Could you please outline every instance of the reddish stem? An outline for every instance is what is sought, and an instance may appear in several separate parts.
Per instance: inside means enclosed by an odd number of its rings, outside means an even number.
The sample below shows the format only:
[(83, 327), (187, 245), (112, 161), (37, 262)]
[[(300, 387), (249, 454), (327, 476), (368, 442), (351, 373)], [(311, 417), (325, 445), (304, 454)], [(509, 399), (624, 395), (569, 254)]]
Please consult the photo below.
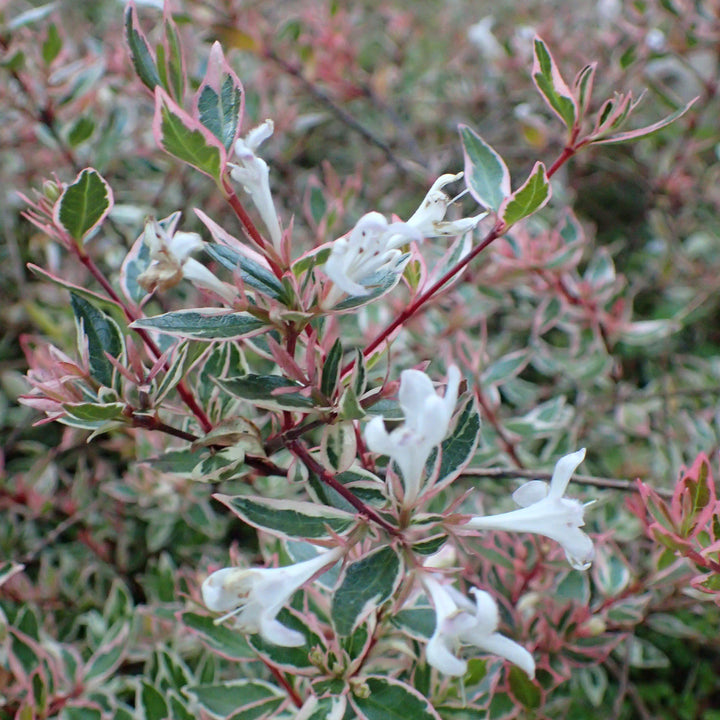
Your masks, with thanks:
[(286, 692), (296, 707), (301, 708), (304, 703), (296, 690), (292, 687), (287, 679), (277, 667), (264, 658), (261, 658), (262, 661), (270, 671), (271, 673)]
[(327, 485), (337, 492), (363, 515), (377, 524), (390, 534), (394, 536), (401, 536), (401, 532), (382, 518), (373, 510), (367, 506), (349, 490), (344, 486), (327, 470), (320, 464), (300, 442), (293, 440), (288, 444), (288, 448), (295, 456), (299, 458), (308, 469), (315, 474)]
[[(68, 238), (68, 246), (77, 247), (77, 255), (83, 264), (93, 276), (97, 280), (114, 303), (122, 309), (127, 319), (131, 322), (140, 319), (139, 315), (131, 310), (121, 299), (107, 279), (96, 265), (93, 260), (70, 240)], [(199, 406), (192, 393), (185, 385), (184, 381), (180, 381), (177, 386), (178, 392), (186, 405), (196, 418), (205, 433), (209, 432), (213, 426), (203, 409)], [(136, 333), (141, 337), (149, 352), (157, 359), (163, 354), (146, 331), (139, 328), (135, 328)], [(165, 362), (164, 366), (167, 371), (170, 367), (169, 362)]]
[[(364, 356), (368, 356), (381, 344), (387, 340), (395, 330), (399, 328), (448, 282), (461, 271), (481, 252), (490, 244), (504, 233), (506, 226), (502, 221), (498, 220), (495, 225), (478, 246), (477, 246), (414, 301), (364, 349)], [(587, 141), (574, 142), (575, 137), (570, 145), (566, 146), (547, 172), (547, 178), (552, 177), (562, 165), (582, 147), (587, 144)], [(351, 370), (353, 363), (349, 363), (343, 369), (343, 374)]]
[(283, 275), (283, 271), (278, 262), (275, 251), (265, 240), (248, 214), (226, 177), (222, 179), (222, 188), (225, 198), (232, 208), (242, 225), (245, 232), (255, 245), (262, 251), (269, 263), (274, 274), (280, 279)]

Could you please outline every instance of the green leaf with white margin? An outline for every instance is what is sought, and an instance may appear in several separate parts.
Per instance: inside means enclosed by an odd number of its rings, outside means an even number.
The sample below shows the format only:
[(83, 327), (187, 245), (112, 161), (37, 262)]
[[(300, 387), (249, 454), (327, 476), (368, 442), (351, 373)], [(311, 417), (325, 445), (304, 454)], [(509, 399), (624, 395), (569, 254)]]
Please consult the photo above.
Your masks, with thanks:
[(86, 336), (88, 344), (90, 373), (100, 384), (110, 387), (112, 382), (113, 372), (113, 366), (105, 355), (106, 352), (117, 359), (124, 353), (124, 340), (122, 332), (115, 321), (88, 301), (71, 291), (71, 305), (77, 322), (78, 334), (82, 333)]
[(372, 552), (345, 567), (340, 585), (334, 594), (331, 615), (334, 626), (339, 635), (348, 636), (366, 618), (392, 596), (401, 581), (403, 565), (397, 553), (387, 545)]
[(511, 196), (505, 199), (502, 203), (498, 213), (500, 219), (504, 222), (507, 229), (519, 221), (529, 216), (544, 206), (551, 197), (551, 186), (547, 178), (545, 166), (541, 162), (537, 162), (533, 168), (526, 182), (513, 192)]
[(55, 204), (53, 214), (55, 223), (61, 227), (78, 243), (82, 242), (94, 229), (100, 225), (110, 211), (113, 205), (113, 194), (109, 185), (99, 173), (92, 168), (86, 168), (80, 172), (72, 183), (64, 188), (61, 195)]
[[(447, 483), (459, 476), (472, 459), (479, 443), (480, 435), (481, 418), (475, 402), (474, 397), (469, 397), (461, 409), (456, 423), (450, 436), (441, 443), (440, 467), (437, 473), (436, 484)], [(429, 477), (435, 477), (438, 452), (434, 449), (426, 465)]]
[(523, 349), (508, 353), (493, 363), (484, 370), (480, 377), (480, 385), (485, 388), (493, 384), (500, 384), (514, 377), (526, 366), (530, 359), (532, 353), (527, 349)]
[(508, 679), (511, 692), (515, 699), (528, 710), (536, 710), (541, 706), (542, 700), (542, 692), (539, 685), (517, 666), (511, 664), (508, 674)]
[(578, 116), (577, 104), (572, 92), (564, 80), (547, 46), (542, 39), (536, 36), (534, 40), (534, 60), (532, 72), (533, 80), (549, 106), (567, 126), (568, 130), (572, 129)]
[(161, 87), (157, 86), (155, 90), (155, 113), (153, 123), (153, 130), (156, 141), (166, 152), (180, 160), (189, 164), (219, 182), (227, 159), (224, 146), (209, 130), (179, 107)]
[(333, 311), (345, 311), (358, 308), (374, 301), (391, 291), (399, 282), (406, 264), (411, 255), (407, 253), (400, 257), (394, 269), (376, 272), (371, 275), (361, 279), (360, 283), (368, 288), (368, 294), (351, 296), (343, 300), (333, 307)]
[[(285, 289), (282, 284), (272, 272), (250, 258), (244, 256), (226, 245), (215, 243), (205, 243), (204, 249), (211, 257), (232, 272), (238, 271), (245, 285), (253, 288), (274, 299), (279, 300), (284, 304), (288, 304)], [(202, 216), (198, 211), (198, 215), (202, 218)]]
[(275, 499), (247, 496), (230, 496), (216, 493), (213, 497), (224, 504), (246, 523), (280, 537), (291, 538), (325, 538), (330, 536), (329, 530), (338, 534), (343, 533), (355, 525), (357, 519), (354, 514), (337, 509), (319, 506), (313, 503), (299, 501)]
[(363, 679), (369, 691), (368, 697), (363, 697), (364, 693), (349, 696), (351, 703), (357, 711), (360, 720), (442, 720), (428, 700), (416, 690), (403, 682), (388, 677), (370, 676)]
[(645, 137), (669, 125), (682, 116), (694, 105), (698, 98), (695, 98), (687, 104), (670, 115), (648, 126), (636, 129), (618, 133), (591, 141), (591, 144), (597, 145), (616, 144)]
[(333, 395), (339, 379), (343, 353), (343, 347), (339, 337), (335, 342), (326, 356), (322, 371), (321, 382), (321, 391), (325, 396), (329, 398)]
[(229, 151), (238, 134), (242, 116), (244, 103), (243, 89), (239, 79), (226, 62), (220, 43), (216, 41), (211, 47), (206, 73), (195, 96), (195, 102), (200, 122), (221, 141), (226, 150)]
[(466, 125), (460, 125), (459, 130), (463, 146), (464, 162), (464, 177), (468, 190), (478, 203), (497, 212), (503, 202), (511, 193), (511, 183), (509, 170), (501, 156), (475, 132)]
[(252, 402), (255, 406), (273, 410), (311, 410), (314, 406), (313, 401), (299, 392), (303, 387), (299, 384), (277, 375), (264, 375), (248, 374), (243, 376), (234, 378), (214, 378), (215, 382), (227, 392), (236, 397)]
[[(322, 651), (326, 648), (323, 638), (310, 629), (302, 613), (298, 613), (284, 607), (277, 616), (278, 621), (283, 625), (302, 634), (306, 640), (303, 646), (293, 647), (284, 647), (267, 642), (258, 634), (248, 636), (248, 641), (255, 651), (280, 669), (291, 674), (310, 675), (317, 675), (317, 667), (311, 662), (309, 649), (317, 647)], [(304, 592), (300, 591), (294, 596), (301, 599)]]
[(184, 625), (199, 636), (202, 643), (215, 653), (230, 660), (241, 660), (252, 659), (256, 657), (254, 650), (249, 646), (243, 635), (228, 627), (221, 625), (216, 625), (213, 617), (204, 616), (189, 612), (184, 612), (179, 616)]
[(124, 419), (123, 412), (125, 408), (125, 403), (64, 403), (63, 408), (71, 418), (83, 421), (105, 421), (119, 419)]
[(126, 39), (130, 52), (131, 59), (136, 72), (141, 81), (152, 91), (156, 86), (160, 85), (160, 79), (152, 52), (144, 34), (139, 28), (137, 13), (134, 3), (127, 4), (125, 15), (125, 23)]
[(86, 664), (83, 677), (85, 683), (98, 682), (112, 675), (122, 662), (126, 653), (129, 630), (129, 624), (123, 619), (119, 619), (102, 640), (100, 646), (89, 659)]
[(249, 336), (269, 327), (266, 323), (245, 312), (229, 312), (213, 308), (199, 308), (166, 313), (152, 317), (140, 319), (132, 323), (131, 327), (156, 331), (168, 335), (184, 339), (212, 341), (237, 339)]
[(261, 704), (266, 712), (271, 712), (281, 703), (286, 695), (275, 686), (262, 680), (250, 679), (239, 679), (220, 683), (196, 685), (188, 685), (182, 691), (193, 696), (202, 709), (220, 718), (225, 718), (247, 706), (254, 706)]
[(136, 706), (142, 708), (143, 712), (143, 716), (145, 720), (167, 720), (169, 709), (163, 694), (156, 687), (146, 680), (142, 680), (140, 685), (137, 690)]

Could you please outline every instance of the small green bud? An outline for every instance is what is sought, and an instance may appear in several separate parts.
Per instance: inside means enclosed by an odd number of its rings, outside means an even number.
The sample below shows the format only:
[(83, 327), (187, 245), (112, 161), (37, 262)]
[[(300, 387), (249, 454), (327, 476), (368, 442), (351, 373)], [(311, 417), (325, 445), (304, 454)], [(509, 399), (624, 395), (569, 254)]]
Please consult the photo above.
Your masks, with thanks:
[(42, 187), (42, 191), (45, 197), (54, 203), (60, 196), (63, 189), (54, 181), (50, 180), (45, 180)]

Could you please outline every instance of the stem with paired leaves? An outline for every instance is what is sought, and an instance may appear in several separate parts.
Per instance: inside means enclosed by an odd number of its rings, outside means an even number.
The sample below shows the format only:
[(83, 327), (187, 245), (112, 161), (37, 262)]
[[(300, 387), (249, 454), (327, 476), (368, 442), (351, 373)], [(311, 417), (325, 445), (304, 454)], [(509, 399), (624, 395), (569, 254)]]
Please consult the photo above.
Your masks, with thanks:
[(288, 444), (288, 449), (303, 462), (307, 469), (317, 475), (321, 481), (337, 492), (363, 515), (377, 524), (390, 534), (394, 536), (400, 536), (402, 532), (382, 518), (379, 514), (367, 506), (348, 489), (344, 486), (325, 468), (312, 456), (306, 447), (295, 439)]

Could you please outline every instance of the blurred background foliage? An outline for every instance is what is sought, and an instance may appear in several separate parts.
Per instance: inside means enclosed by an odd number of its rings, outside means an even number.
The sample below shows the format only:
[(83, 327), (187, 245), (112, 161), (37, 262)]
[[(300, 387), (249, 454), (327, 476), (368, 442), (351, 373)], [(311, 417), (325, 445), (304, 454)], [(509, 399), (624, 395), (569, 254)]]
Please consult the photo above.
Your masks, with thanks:
[[(633, 144), (592, 149), (577, 156), (553, 179), (554, 200), (537, 219), (478, 259), (458, 293), (440, 296), (395, 344), (397, 368), (430, 358), (455, 359), (479, 385), (486, 423), (476, 467), (546, 467), (562, 452), (586, 444), (592, 474), (621, 479), (639, 478), (666, 489), (699, 452), (707, 453), (714, 468), (720, 444), (720, 182), (720, 98), (720, 24), (717, 3), (685, 0), (495, 3), (458, 0), (436, 3), (183, 1), (172, 6), (183, 38), (188, 77), (198, 84), (211, 42), (220, 40), (246, 90), (244, 131), (272, 116), (276, 133), (264, 148), (279, 211), (287, 223), (293, 217), (296, 254), (341, 235), (368, 209), (408, 217), (434, 178), (463, 167), (457, 123), (468, 123), (500, 152), (519, 178), (539, 159), (549, 164), (563, 147), (564, 136), (530, 81), (532, 35), (541, 34), (568, 78), (587, 62), (598, 61), (595, 98), (629, 89), (645, 96), (632, 124), (648, 124), (699, 95), (691, 114), (663, 131)], [(144, 433), (109, 435), (87, 444), (86, 433), (54, 424), (35, 425), (37, 414), (17, 404), (26, 368), (20, 337), (37, 335), (71, 348), (75, 329), (65, 290), (38, 281), (25, 263), (42, 265), (82, 286), (86, 275), (20, 216), (26, 195), (52, 177), (68, 183), (87, 164), (96, 167), (112, 185), (117, 203), (104, 233), (92, 240), (95, 257), (114, 275), (147, 217), (183, 210), (183, 229), (200, 231), (195, 206), (235, 233), (235, 221), (206, 178), (162, 154), (151, 136), (152, 99), (135, 76), (122, 38), (122, 2), (77, 3), (65, 0), (43, 7), (17, 1), (0, 3), (0, 326), (0, 558), (25, 563), (25, 573), (0, 589), (0, 601), (9, 621), (31, 638), (53, 638), (64, 645), (64, 674), (76, 659), (88, 663), (123, 617), (134, 640), (112, 673), (99, 672), (80, 695), (122, 718), (122, 708), (152, 704), (152, 692), (137, 684), (140, 674), (169, 701), (184, 683), (216, 678), (221, 660), (201, 649), (179, 630), (174, 615), (210, 560), (220, 561), (233, 540), (250, 556), (258, 550), (253, 534), (210, 503), (207, 486), (140, 464), (165, 446)], [(663, 579), (634, 618), (615, 627), (651, 647), (638, 661), (628, 641), (603, 666), (574, 674), (544, 711), (548, 717), (718, 718), (720, 657), (716, 640), (718, 609)], [(622, 592), (657, 575), (660, 558), (646, 543), (618, 492), (604, 490), (589, 528), (609, 539), (631, 569)], [(572, 233), (577, 251), (549, 271), (544, 254), (563, 225)], [(69, 711), (46, 682), (32, 718)], [(515, 372), (495, 382), (483, 372), (512, 353), (523, 353)], [(160, 41), (160, 10), (142, 4), (139, 17), (150, 39)], [(382, 324), (407, 298), (400, 290), (366, 322)], [(507, 481), (464, 478), (498, 497), (507, 493)], [(0, 717), (14, 717), (20, 700), (7, 697)], [(537, 265), (507, 262), (537, 251)], [(429, 267), (443, 249), (424, 245)], [(642, 333), (630, 320), (660, 322)], [(593, 592), (602, 598), (602, 578), (593, 577)], [(564, 319), (538, 330), (555, 312)], [(51, 663), (35, 648), (37, 663)]]

